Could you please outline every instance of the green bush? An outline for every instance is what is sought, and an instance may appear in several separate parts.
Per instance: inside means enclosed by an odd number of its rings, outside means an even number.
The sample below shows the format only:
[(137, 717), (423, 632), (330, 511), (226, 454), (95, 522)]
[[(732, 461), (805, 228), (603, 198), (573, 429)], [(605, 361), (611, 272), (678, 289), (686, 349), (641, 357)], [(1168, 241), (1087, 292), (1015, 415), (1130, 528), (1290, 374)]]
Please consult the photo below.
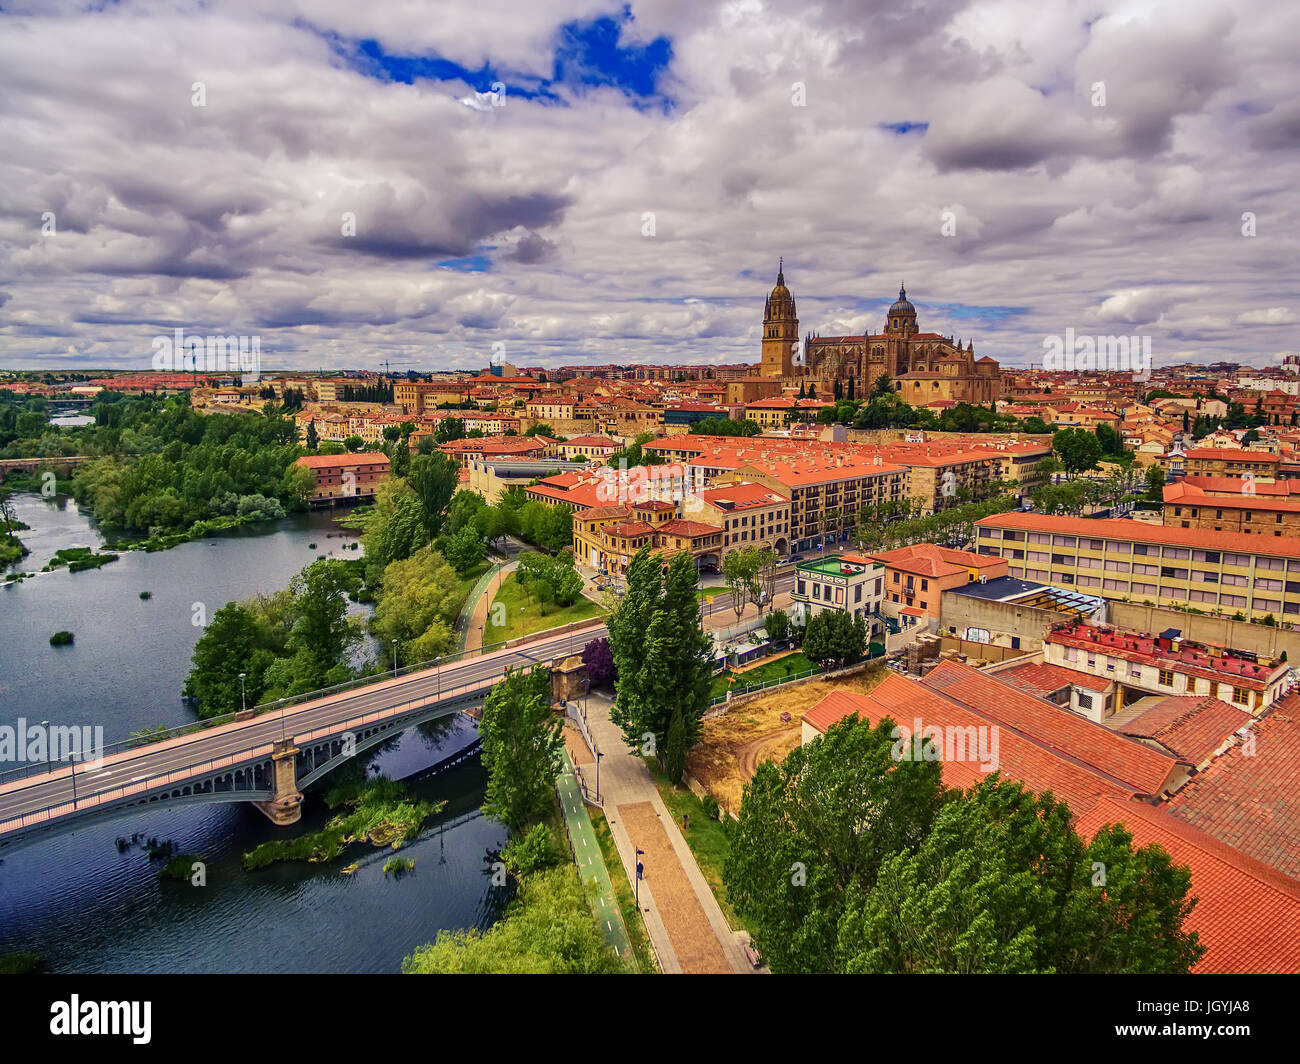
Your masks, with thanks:
[(706, 794), (701, 800), (701, 806), (705, 815), (714, 820), (720, 820), (720, 808), (717, 800), (712, 794)]
[(71, 645), (74, 641), (74, 636), (72, 632), (68, 631), (59, 631), (52, 635), (49, 640), (50, 646), (60, 646)]

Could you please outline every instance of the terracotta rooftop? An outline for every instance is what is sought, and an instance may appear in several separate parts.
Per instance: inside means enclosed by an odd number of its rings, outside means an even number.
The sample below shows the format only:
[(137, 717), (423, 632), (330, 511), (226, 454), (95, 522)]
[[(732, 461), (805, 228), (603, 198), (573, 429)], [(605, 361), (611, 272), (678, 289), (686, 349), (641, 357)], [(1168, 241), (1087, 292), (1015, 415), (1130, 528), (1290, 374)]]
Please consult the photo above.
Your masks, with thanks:
[(1123, 519), (1094, 519), (1050, 516), (1037, 513), (1011, 512), (988, 517), (976, 522), (979, 527), (1041, 532), (1181, 547), (1195, 548), (1300, 559), (1300, 539), (1289, 537), (1263, 537), (1256, 535), (1170, 527)]
[(1113, 779), (1133, 792), (1155, 796), (1165, 790), (1172, 777), (1179, 774), (1179, 760), (1116, 734), (1074, 712), (1027, 693), (989, 673), (950, 661), (943, 661), (923, 678), (923, 684), (1062, 756), (1075, 761), (1099, 775)]
[(1001, 680), (1029, 693), (1041, 698), (1070, 685), (1082, 687), (1094, 692), (1104, 693), (1110, 689), (1113, 681), (1106, 678), (1072, 670), (1058, 665), (1042, 662), (1030, 662), (999, 670), (995, 675)]
[(381, 466), (385, 468), (389, 466), (389, 460), (386, 455), (375, 453), (359, 453), (357, 454), (323, 455), (305, 456), (297, 459), (297, 463), (314, 469), (356, 466)]
[(1134, 847), (1160, 845), (1176, 863), (1190, 868), (1191, 878), (1190, 895), (1199, 899), (1186, 920), (1185, 928), (1196, 932), (1207, 951), (1194, 970), (1198, 974), (1241, 973), (1279, 974), (1300, 972), (1300, 883), (1154, 807), (1106, 798), (1076, 821), (1076, 831), (1087, 840), (1106, 824), (1122, 824), (1133, 837)]
[(1213, 683), (1227, 679), (1235, 685), (1251, 690), (1262, 691), (1287, 671), (1286, 663), (1267, 664), (1268, 659), (1259, 660), (1253, 655), (1247, 657), (1231, 650), (1209, 647), (1192, 642), (1110, 629), (1079, 622), (1045, 633), (1044, 642), (1064, 645), (1208, 679)]
[(721, 527), (703, 522), (681, 519), (675, 519), (663, 523), (657, 526), (658, 530), (665, 533), (681, 536), (694, 537), (716, 534), (720, 534), (725, 530)]
[[(830, 725), (854, 713), (867, 718), (875, 726), (886, 715), (910, 731), (918, 718), (924, 727), (987, 728), (994, 722), (936, 691), (912, 680), (890, 673), (867, 695), (840, 689), (831, 692), (802, 717), (819, 732), (824, 732)], [(1078, 815), (1094, 807), (1103, 796), (1125, 801), (1134, 793), (1122, 784), (1019, 734), (1013, 729), (998, 727), (998, 769), (1007, 777), (1018, 780), (1036, 792), (1050, 791)], [(943, 782), (949, 787), (967, 788), (986, 775), (976, 761), (943, 760)]]
[(1254, 719), (1248, 711), (1211, 696), (1170, 696), (1162, 699), (1121, 722), (1113, 722), (1108, 726), (1124, 735), (1153, 741), (1172, 754), (1195, 765), (1200, 765), (1215, 754), (1238, 730)]
[(965, 574), (969, 569), (1006, 568), (1005, 559), (942, 547), (928, 543), (921, 543), (888, 551), (872, 553), (869, 558), (882, 562), (889, 568), (928, 577), (938, 577)]
[(1292, 695), (1277, 704), (1275, 710), (1252, 725), (1254, 741), (1235, 745), (1189, 782), (1167, 806), (1170, 815), (1197, 828), (1249, 856), (1294, 878), (1300, 876), (1300, 697)]

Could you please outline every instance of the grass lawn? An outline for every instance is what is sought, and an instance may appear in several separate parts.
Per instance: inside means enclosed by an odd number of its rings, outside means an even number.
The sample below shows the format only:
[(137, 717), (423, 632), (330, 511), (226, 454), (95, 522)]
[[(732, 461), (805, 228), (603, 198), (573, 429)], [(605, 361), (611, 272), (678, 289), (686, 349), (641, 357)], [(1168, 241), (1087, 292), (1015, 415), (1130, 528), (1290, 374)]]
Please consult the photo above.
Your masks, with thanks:
[(659, 770), (657, 762), (652, 758), (644, 758), (645, 762), (659, 790), (662, 800), (680, 828), (683, 814), (690, 816), (689, 827), (682, 832), (727, 921), (733, 929), (748, 928), (730, 904), (723, 881), (723, 871), (730, 848), (730, 832), (735, 822), (714, 820), (705, 813), (701, 800), (687, 788), (673, 786)]
[(738, 674), (734, 684), (729, 682), (729, 673), (724, 673), (714, 678), (711, 697), (718, 697), (726, 694), (728, 690), (742, 691), (748, 686), (809, 672), (813, 667), (813, 663), (801, 652), (796, 652), (779, 659)]
[(607, 820), (600, 809), (589, 806), (587, 811), (598, 843), (600, 847), (634, 955), (638, 973), (655, 973), (659, 971), (656, 957), (650, 945), (641, 914), (637, 910), (635, 896), (617, 851)]
[[(552, 604), (547, 605), (545, 615), (541, 605), (527, 595), (512, 573), (502, 584), (489, 610), (488, 621), (484, 635), (484, 645), (527, 635), (562, 625), (601, 616), (605, 611), (586, 597), (580, 597), (572, 606), (562, 607)], [(493, 623), (493, 617), (499, 614), (498, 605), (504, 607), (504, 624), (499, 626)]]

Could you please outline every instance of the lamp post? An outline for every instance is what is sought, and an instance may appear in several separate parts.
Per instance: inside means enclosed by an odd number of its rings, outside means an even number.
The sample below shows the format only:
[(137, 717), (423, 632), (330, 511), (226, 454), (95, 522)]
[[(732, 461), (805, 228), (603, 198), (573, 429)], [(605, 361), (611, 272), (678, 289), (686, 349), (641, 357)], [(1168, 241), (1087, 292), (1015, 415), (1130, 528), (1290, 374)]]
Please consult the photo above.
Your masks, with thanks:
[(603, 757), (603, 753), (597, 750), (595, 754), (596, 762), (596, 798), (599, 803), (600, 800), (599, 775), (600, 762)]
[(636, 900), (636, 904), (639, 910), (639, 883), (643, 877), (643, 865), (639, 858), (644, 855), (644, 851), (636, 847), (635, 852), (637, 858), (636, 865), (635, 888)]
[(246, 673), (242, 672), (239, 675), (241, 683), (241, 712), (246, 712), (246, 686), (245, 682), (246, 678)]

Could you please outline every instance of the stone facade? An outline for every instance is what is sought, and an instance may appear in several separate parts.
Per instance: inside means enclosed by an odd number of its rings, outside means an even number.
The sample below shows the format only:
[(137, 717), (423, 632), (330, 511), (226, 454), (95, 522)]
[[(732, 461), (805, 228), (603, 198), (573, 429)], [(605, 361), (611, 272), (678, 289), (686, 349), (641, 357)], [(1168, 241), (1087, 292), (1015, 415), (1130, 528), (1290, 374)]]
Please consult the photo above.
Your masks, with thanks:
[(802, 343), (802, 363), (796, 359), (800, 349), (796, 301), (784, 282), (783, 265), (765, 305), (760, 374), (766, 378), (782, 378), (788, 384), (814, 384), (818, 395), (830, 396), (837, 380), (847, 396), (849, 380), (854, 382), (854, 396), (864, 398), (880, 375), (888, 375), (901, 398), (915, 407), (938, 401), (966, 402), (990, 406), (1002, 395), (1000, 364), (988, 356), (976, 359), (972, 340), (962, 343), (936, 333), (923, 333), (918, 330), (916, 310), (901, 286), (898, 299), (889, 309), (882, 333), (824, 337), (810, 333)]

